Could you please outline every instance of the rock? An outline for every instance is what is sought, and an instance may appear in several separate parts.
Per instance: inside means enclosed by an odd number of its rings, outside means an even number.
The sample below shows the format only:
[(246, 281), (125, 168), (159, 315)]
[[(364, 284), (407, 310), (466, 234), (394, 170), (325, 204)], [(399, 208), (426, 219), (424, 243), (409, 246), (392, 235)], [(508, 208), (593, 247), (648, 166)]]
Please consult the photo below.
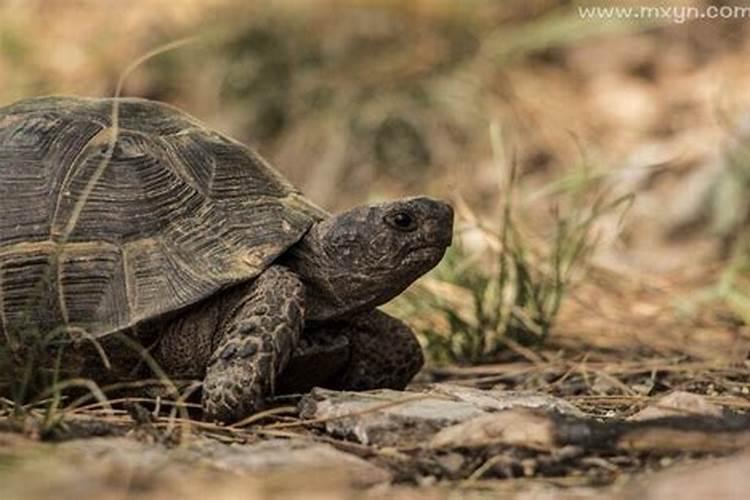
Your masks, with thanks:
[(483, 390), (451, 384), (432, 384), (425, 393), (380, 390), (364, 392), (340, 392), (317, 388), (300, 402), (302, 418), (322, 420), (328, 433), (335, 436), (355, 439), (361, 443), (405, 448), (422, 446), (437, 433), (447, 427), (500, 411), (517, 408), (538, 409), (582, 418), (583, 413), (565, 400), (544, 394), (497, 390)]
[(127, 470), (145, 474), (157, 471), (180, 472), (197, 465), (204, 469), (210, 469), (244, 475), (266, 474), (270, 472), (287, 471), (301, 472), (310, 471), (333, 471), (347, 483), (362, 487), (391, 481), (391, 473), (356, 456), (338, 450), (331, 445), (304, 440), (270, 439), (251, 444), (224, 444), (213, 440), (198, 438), (188, 446), (169, 449), (160, 445), (148, 444), (125, 438), (95, 438), (67, 442), (58, 446), (59, 450), (69, 454), (75, 461), (96, 462), (121, 470)]
[(54, 499), (69, 500), (87, 500), (118, 499), (136, 497), (140, 499), (244, 499), (251, 500), (271, 498), (299, 499), (316, 498), (352, 498), (355, 486), (388, 486), (389, 473), (327, 445), (304, 441), (273, 440), (247, 445), (227, 445), (195, 435), (185, 446), (170, 448), (157, 444), (148, 444), (125, 438), (104, 438), (82, 439), (59, 444), (38, 443), (33, 450), (11, 450), (0, 447), (4, 461), (0, 471), (0, 496), (3, 500)]
[(696, 415), (716, 417), (722, 417), (722, 408), (710, 402), (703, 396), (682, 391), (675, 391), (660, 398), (629, 418), (629, 420), (639, 421), (674, 416), (681, 416)]
[(350, 392), (340, 392), (316, 388), (300, 402), (302, 418), (323, 419), (326, 431), (332, 435), (355, 439), (364, 444), (375, 444), (382, 446), (414, 447), (422, 444), (441, 428), (484, 414), (485, 412), (470, 403), (452, 400), (445, 396), (388, 390), (378, 390), (358, 393)]
[(390, 481), (392, 477), (389, 471), (374, 465), (356, 456), (341, 451), (328, 444), (297, 440), (273, 439), (249, 445), (219, 445), (214, 449), (210, 462), (213, 467), (237, 473), (257, 473), (280, 470), (331, 470), (345, 477), (348, 483), (358, 487), (365, 487)]
[(70, 440), (54, 446), (55, 453), (61, 453), (71, 461), (84, 463), (88, 462), (95, 463), (99, 466), (105, 465), (114, 469), (130, 470), (134, 472), (159, 470), (178, 463), (171, 457), (176, 453), (159, 444), (149, 444), (124, 437), (98, 437)]
[(436, 456), (437, 463), (443, 468), (443, 470), (450, 474), (457, 474), (464, 466), (466, 462), (466, 458), (462, 454), (454, 452), (450, 452), (445, 454)]
[(472, 419), (441, 430), (431, 439), (430, 446), (434, 448), (452, 448), (486, 446), (496, 444), (503, 444), (528, 448), (549, 450), (555, 447), (555, 422), (547, 416), (536, 411), (522, 408), (518, 408), (479, 416)]
[(736, 499), (747, 498), (750, 491), (750, 454), (745, 453), (734, 457), (702, 463), (663, 472), (653, 475), (645, 481), (634, 482), (624, 490), (624, 498), (646, 500), (668, 498), (679, 498), (685, 500), (724, 499)]
[(565, 400), (548, 394), (525, 391), (508, 391), (497, 388), (485, 390), (450, 384), (433, 384), (430, 388), (432, 393), (447, 395), (461, 401), (467, 402), (485, 411), (498, 411), (516, 408), (542, 409), (548, 411), (553, 411), (563, 414), (579, 417), (585, 416), (577, 407)]

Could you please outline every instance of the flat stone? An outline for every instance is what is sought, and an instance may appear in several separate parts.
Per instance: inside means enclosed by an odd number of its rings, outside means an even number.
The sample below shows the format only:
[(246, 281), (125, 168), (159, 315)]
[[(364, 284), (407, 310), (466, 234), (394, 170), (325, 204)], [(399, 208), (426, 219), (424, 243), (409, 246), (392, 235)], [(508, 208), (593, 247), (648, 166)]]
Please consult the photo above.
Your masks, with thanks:
[(125, 469), (133, 471), (142, 470), (142, 471), (157, 470), (176, 463), (172, 457), (173, 453), (167, 448), (159, 444), (149, 444), (124, 437), (98, 437), (71, 440), (49, 447), (57, 453), (61, 453), (72, 461), (85, 463), (90, 462), (100, 465), (106, 464), (117, 469)]
[(172, 448), (122, 437), (81, 439), (58, 444), (40, 443), (28, 450), (0, 447), (4, 463), (0, 470), (0, 496), (1, 500), (58, 499), (94, 500), (132, 498), (224, 499), (303, 498), (351, 498), (356, 488), (373, 486), (388, 487), (391, 477), (389, 472), (330, 446), (306, 440), (287, 440), (277, 439), (246, 445), (227, 445), (196, 435), (184, 445)]
[(640, 421), (665, 417), (684, 416), (692, 415), (697, 416), (722, 417), (722, 408), (708, 401), (704, 396), (683, 391), (675, 391), (662, 397), (651, 403), (643, 409), (630, 417), (629, 420)]
[(484, 390), (452, 384), (432, 384), (429, 392), (451, 396), (457, 400), (469, 403), (476, 407), (486, 411), (499, 411), (517, 408), (539, 409), (577, 417), (585, 416), (577, 407), (565, 400), (548, 394), (525, 391), (508, 391), (497, 388)]
[(183, 471), (192, 466), (244, 475), (251, 475), (290, 471), (301, 472), (312, 470), (331, 470), (351, 484), (362, 487), (391, 481), (391, 473), (356, 456), (339, 450), (328, 444), (305, 440), (272, 439), (250, 444), (226, 444), (203, 438), (197, 439), (188, 446), (169, 449), (160, 445), (143, 443), (127, 438), (95, 438), (67, 442), (58, 446), (59, 450), (67, 453), (76, 460), (83, 460), (87, 462), (107, 463), (116, 468), (145, 473), (158, 470)]
[(210, 463), (213, 467), (237, 473), (262, 473), (280, 470), (335, 470), (337, 474), (344, 476), (349, 484), (359, 487), (366, 487), (381, 483), (389, 483), (392, 478), (391, 473), (356, 456), (339, 450), (328, 444), (302, 440), (272, 439), (249, 445), (224, 445), (214, 446), (211, 454)]
[(548, 450), (555, 447), (555, 424), (549, 417), (539, 412), (525, 408), (517, 408), (478, 416), (467, 421), (446, 428), (437, 433), (430, 441), (430, 446), (434, 448), (449, 448), (480, 447), (498, 444)]
[(316, 388), (300, 402), (301, 414), (303, 418), (324, 420), (325, 429), (329, 433), (336, 436), (355, 439), (361, 443), (383, 446), (415, 447), (421, 445), (441, 428), (484, 414), (483, 410), (468, 402), (457, 401), (449, 397), (436, 394), (382, 390), (363, 392), (340, 392)]
[(535, 409), (580, 417), (584, 414), (571, 404), (559, 398), (539, 393), (479, 389), (450, 384), (431, 384), (425, 392), (378, 390), (363, 392), (345, 392), (316, 388), (300, 402), (301, 414), (303, 418), (320, 420), (329, 434), (339, 437), (356, 440), (361, 443), (405, 448), (425, 446), (436, 433), (448, 427), (496, 412), (512, 409)]

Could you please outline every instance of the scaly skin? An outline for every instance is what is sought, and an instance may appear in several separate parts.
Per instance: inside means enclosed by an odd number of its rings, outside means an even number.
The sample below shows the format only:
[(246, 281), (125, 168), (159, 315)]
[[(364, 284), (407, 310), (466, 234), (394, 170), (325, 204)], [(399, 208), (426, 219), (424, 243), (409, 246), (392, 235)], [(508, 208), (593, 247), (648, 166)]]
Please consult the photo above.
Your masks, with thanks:
[(380, 388), (403, 389), (423, 365), (424, 359), (420, 346), (412, 330), (402, 321), (376, 309), (355, 316), (348, 320), (344, 319), (307, 326), (303, 332), (302, 345), (298, 347), (285, 371), (280, 376), (278, 389), (280, 393), (304, 393), (316, 386), (344, 390), (364, 390)]
[[(203, 379), (202, 404), (206, 418), (226, 422), (239, 419), (259, 409), (266, 398), (280, 392), (302, 392), (315, 385), (344, 389), (403, 388), (422, 366), (423, 357), (413, 332), (402, 322), (375, 308), (397, 295), (419, 276), (438, 263), (451, 240), (453, 212), (448, 205), (428, 198), (414, 198), (356, 208), (317, 224), (300, 243), (251, 282), (218, 294), (169, 322), (162, 328), (155, 353), (157, 360), (171, 377)], [(284, 371), (292, 356), (296, 357), (285, 375)]]
[(297, 344), (303, 325), (304, 288), (299, 278), (285, 267), (271, 266), (250, 287), (250, 292), (230, 310), (217, 332), (215, 346), (204, 378), (202, 406), (207, 419), (224, 421), (238, 419), (257, 410), (265, 397), (275, 392), (276, 379), (286, 365), (290, 356)]
[(275, 392), (277, 377), (285, 367), (291, 354), (295, 350), (303, 325), (304, 289), (299, 278), (285, 267), (271, 266), (249, 285), (242, 286), (218, 300), (209, 301), (201, 310), (195, 311), (196, 318), (180, 318), (167, 325), (161, 337), (157, 359), (171, 376), (200, 376), (201, 367), (205, 367), (203, 379), (202, 404), (205, 418), (220, 421), (236, 420), (257, 410), (265, 398)]
[(305, 328), (300, 342), (304, 294), (299, 278), (283, 266), (272, 266), (250, 285), (243, 286), (180, 317), (165, 326), (155, 353), (158, 363), (174, 378), (204, 378), (202, 403), (206, 419), (228, 421), (239, 419), (261, 408), (266, 398), (277, 393), (305, 392), (316, 386), (347, 390), (364, 390), (376, 388), (403, 389), (423, 365), (423, 354), (411, 329), (399, 320), (379, 310), (368, 311), (350, 319), (326, 322)]
[(329, 388), (347, 390), (367, 390), (379, 388), (403, 389), (423, 366), (424, 360), (421, 348), (412, 330), (400, 320), (376, 309), (359, 315), (347, 321), (333, 322), (319, 328), (338, 332), (348, 338), (350, 345), (350, 360), (346, 367), (322, 385)]

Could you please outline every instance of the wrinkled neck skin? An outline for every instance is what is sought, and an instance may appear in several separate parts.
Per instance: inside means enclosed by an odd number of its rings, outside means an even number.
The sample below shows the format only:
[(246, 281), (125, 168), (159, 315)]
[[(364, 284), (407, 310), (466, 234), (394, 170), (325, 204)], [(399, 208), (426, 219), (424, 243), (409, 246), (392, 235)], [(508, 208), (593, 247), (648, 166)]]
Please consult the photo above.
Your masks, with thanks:
[(280, 261), (300, 276), (306, 288), (305, 317), (312, 322), (345, 317), (379, 306), (401, 293), (414, 281), (437, 264), (441, 259), (452, 238), (453, 210), (448, 204), (426, 197), (415, 197), (356, 207), (326, 219), (314, 225), (300, 242), (287, 251)]
[(314, 226), (302, 240), (288, 251), (280, 263), (288, 267), (299, 275), (305, 285), (306, 296), (305, 301), (305, 318), (310, 321), (322, 321), (346, 317), (377, 306), (386, 302), (408, 287), (409, 283), (405, 283), (402, 288), (397, 287), (389, 293), (384, 292), (371, 275), (359, 271), (355, 268), (341, 269), (328, 254), (318, 235), (318, 226)]

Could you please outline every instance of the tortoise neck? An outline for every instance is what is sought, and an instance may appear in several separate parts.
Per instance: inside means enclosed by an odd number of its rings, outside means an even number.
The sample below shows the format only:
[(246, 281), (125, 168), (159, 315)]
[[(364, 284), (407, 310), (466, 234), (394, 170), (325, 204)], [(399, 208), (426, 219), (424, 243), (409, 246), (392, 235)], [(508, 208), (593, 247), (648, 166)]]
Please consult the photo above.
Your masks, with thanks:
[(340, 269), (326, 250), (316, 225), (295, 245), (286, 252), (280, 263), (295, 272), (301, 279), (305, 286), (305, 318), (311, 321), (321, 321), (348, 316), (375, 306), (376, 299), (366, 292), (365, 284), (371, 280), (364, 276), (360, 276), (353, 269)]

